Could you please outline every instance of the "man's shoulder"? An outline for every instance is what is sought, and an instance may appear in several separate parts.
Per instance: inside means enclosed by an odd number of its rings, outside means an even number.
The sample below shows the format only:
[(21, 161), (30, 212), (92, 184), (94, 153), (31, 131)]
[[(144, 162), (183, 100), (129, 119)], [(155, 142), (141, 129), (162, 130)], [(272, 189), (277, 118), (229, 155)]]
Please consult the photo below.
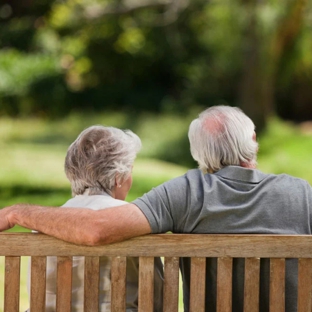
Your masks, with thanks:
[(297, 177), (290, 174), (284, 173), (281, 173), (277, 174), (268, 174), (268, 177), (272, 177), (273, 179), (277, 179), (283, 181), (293, 183), (299, 183), (303, 184), (310, 185), (308, 181), (300, 177)]
[(296, 194), (299, 196), (309, 196), (312, 200), (312, 188), (308, 181), (302, 178), (293, 176), (289, 174), (285, 173), (281, 173), (279, 174), (269, 174), (267, 179), (266, 180), (267, 184), (266, 182), (267, 187), (272, 188), (276, 189), (274, 190), (280, 189), (280, 191), (284, 194), (287, 192), (293, 196)]

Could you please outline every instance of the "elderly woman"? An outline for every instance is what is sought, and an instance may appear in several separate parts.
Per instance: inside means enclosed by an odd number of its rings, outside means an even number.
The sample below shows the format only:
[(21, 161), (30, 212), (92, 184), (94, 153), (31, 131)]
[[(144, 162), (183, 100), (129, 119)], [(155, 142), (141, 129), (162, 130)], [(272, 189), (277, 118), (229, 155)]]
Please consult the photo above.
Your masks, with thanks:
[[(132, 169), (135, 158), (141, 147), (141, 142), (138, 136), (129, 130), (125, 131), (112, 127), (93, 126), (84, 130), (70, 146), (65, 159), (65, 173), (71, 184), (73, 198), (66, 202), (62, 207), (85, 207), (96, 210), (122, 205), (132, 185)], [(84, 277), (84, 257), (74, 257), (73, 264), (72, 311), (83, 311)], [(126, 311), (137, 311), (138, 297), (138, 258), (127, 258), (127, 288)], [(100, 311), (110, 311), (110, 273), (111, 259), (107, 257), (100, 257), (100, 300), (99, 305)], [(47, 265), (47, 278), (46, 311), (55, 311), (56, 301), (56, 257), (49, 257)], [(162, 264), (160, 259), (156, 259), (155, 266), (155, 311), (162, 311)]]

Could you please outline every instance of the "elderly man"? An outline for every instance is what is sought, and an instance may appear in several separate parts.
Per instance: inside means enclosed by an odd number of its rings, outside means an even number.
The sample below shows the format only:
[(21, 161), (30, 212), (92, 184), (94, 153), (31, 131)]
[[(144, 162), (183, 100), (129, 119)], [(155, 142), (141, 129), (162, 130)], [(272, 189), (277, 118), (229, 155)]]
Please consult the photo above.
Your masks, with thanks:
[[(14, 205), (0, 211), (0, 230), (4, 230), (18, 224), (76, 244), (96, 245), (114, 242), (149, 233), (163, 233), (169, 231), (176, 233), (218, 233), (311, 234), (312, 198), (312, 187), (305, 181), (285, 174), (277, 175), (263, 173), (256, 169), (257, 144), (254, 124), (240, 109), (227, 106), (213, 106), (204, 111), (190, 124), (189, 135), (192, 156), (199, 163), (199, 169), (190, 170), (185, 175), (166, 182), (129, 204), (113, 208), (91, 212), (87, 209), (62, 208), (61, 211), (51, 208), (32, 205)], [(286, 307), (287, 311), (296, 311), (297, 264), (292, 260), (287, 260), (286, 271)], [(242, 311), (243, 259), (238, 259), (234, 264), (233, 311)], [(215, 301), (215, 263), (213, 260), (207, 264), (207, 288), (206, 311), (214, 311)], [(260, 311), (268, 311), (268, 265), (264, 260), (261, 270)], [(188, 259), (183, 259), (181, 264), (184, 286), (185, 309), (187, 312), (188, 300), (189, 265)]]

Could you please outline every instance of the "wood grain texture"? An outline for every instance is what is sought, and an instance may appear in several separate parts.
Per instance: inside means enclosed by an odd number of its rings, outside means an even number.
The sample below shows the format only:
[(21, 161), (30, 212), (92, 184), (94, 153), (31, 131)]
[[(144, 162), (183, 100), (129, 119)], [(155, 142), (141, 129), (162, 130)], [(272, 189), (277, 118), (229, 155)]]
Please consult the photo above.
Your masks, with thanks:
[(4, 311), (11, 312), (19, 312), (19, 306), (20, 284), (20, 257), (13, 257), (9, 256), (5, 258), (5, 277), (4, 284), (5, 282), (4, 293)]
[(270, 312), (284, 312), (285, 310), (285, 259), (279, 258), (275, 259), (270, 259)]
[(232, 312), (232, 271), (233, 259), (228, 257), (224, 258), (218, 258), (217, 271), (217, 312)]
[(311, 312), (312, 310), (312, 259), (299, 259), (298, 264), (298, 312)]
[(244, 295), (244, 312), (259, 312), (259, 294), (260, 286), (259, 288), (260, 278), (260, 258), (246, 258), (245, 260)]
[(206, 269), (206, 258), (198, 257), (193, 257), (191, 260), (191, 269), (190, 292), (190, 312), (205, 312), (205, 291)]
[(0, 233), (0, 255), (5, 256), (79, 256), (83, 255), (88, 256), (134, 256), (198, 257), (218, 257), (267, 258), (307, 258), (312, 257), (312, 236), (308, 235), (259, 235), (255, 234), (249, 235), (193, 234), (155, 234), (138, 237), (122, 242), (101, 246), (82, 246), (64, 242), (55, 238), (43, 234), (27, 233)]
[(112, 257), (111, 274), (111, 312), (124, 312), (126, 309), (126, 267), (127, 261), (126, 257)]
[(31, 259), (31, 290), (30, 307), (31, 311), (45, 311), (45, 299), (46, 277), (46, 257), (42, 256), (33, 256)]
[(99, 291), (100, 269), (100, 261), (99, 257), (90, 256), (85, 257), (84, 276), (84, 312), (99, 312)]
[(72, 257), (61, 256), (57, 258), (57, 284), (56, 291), (57, 289), (56, 304), (56, 312), (70, 312), (71, 310), (72, 287)]
[(46, 261), (46, 256), (58, 256), (58, 288), (57, 311), (70, 311), (71, 291), (71, 256), (85, 256), (86, 290), (85, 311), (97, 311), (98, 306), (99, 264), (99, 256), (112, 256), (112, 295), (113, 305), (112, 312), (124, 311), (125, 299), (125, 268), (126, 257), (140, 257), (139, 272), (139, 312), (153, 312), (154, 290), (154, 257), (165, 257), (165, 275), (164, 312), (174, 312), (178, 310), (177, 306), (179, 283), (178, 263), (179, 257), (191, 257), (191, 274), (190, 311), (199, 312), (205, 310), (205, 273), (206, 257), (218, 257), (217, 288), (217, 303), (218, 311), (226, 312), (230, 310), (232, 302), (232, 262), (234, 257), (245, 258), (245, 269), (244, 312), (258, 312), (259, 298), (259, 258), (270, 258), (270, 312), (285, 311), (285, 258), (295, 258), (299, 260), (298, 279), (298, 312), (311, 312), (312, 306), (312, 235), (225, 235), (191, 234), (166, 234), (148, 235), (109, 245), (91, 247), (74, 245), (42, 234), (28, 233), (0, 233), (0, 256), (6, 256), (4, 307), (6, 312), (14, 312), (19, 310), (19, 294), (20, 256), (32, 256), (31, 273), (31, 289), (30, 308), (34, 311), (45, 311)]
[(166, 257), (164, 260), (164, 289), (163, 296), (164, 294), (163, 301), (163, 312), (178, 312), (179, 296), (179, 257)]
[(154, 257), (140, 257), (139, 260), (139, 299), (138, 297), (139, 305), (138, 312), (153, 312), (154, 292)]

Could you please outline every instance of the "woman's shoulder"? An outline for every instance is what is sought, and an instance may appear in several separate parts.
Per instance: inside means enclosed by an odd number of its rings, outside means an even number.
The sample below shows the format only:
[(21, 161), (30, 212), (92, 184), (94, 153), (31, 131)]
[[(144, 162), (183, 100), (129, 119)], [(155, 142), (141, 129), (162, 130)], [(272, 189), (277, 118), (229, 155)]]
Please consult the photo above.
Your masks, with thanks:
[(109, 196), (101, 195), (90, 195), (92, 196), (84, 195), (78, 195), (68, 200), (63, 206), (63, 207), (84, 208), (94, 209), (95, 210), (108, 208), (123, 205), (128, 203), (125, 201), (119, 200), (112, 197), (108, 195)]

